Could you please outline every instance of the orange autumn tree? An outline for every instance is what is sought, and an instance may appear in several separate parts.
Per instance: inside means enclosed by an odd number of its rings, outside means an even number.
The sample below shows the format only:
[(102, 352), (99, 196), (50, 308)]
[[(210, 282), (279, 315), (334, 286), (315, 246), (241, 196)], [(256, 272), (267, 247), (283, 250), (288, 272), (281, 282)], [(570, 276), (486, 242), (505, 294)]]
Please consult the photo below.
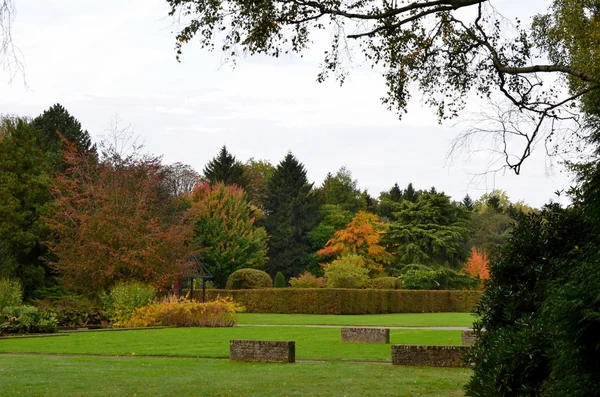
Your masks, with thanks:
[(366, 267), (373, 273), (382, 272), (383, 266), (392, 262), (393, 257), (380, 243), (386, 229), (385, 224), (378, 219), (377, 215), (363, 211), (359, 211), (345, 229), (337, 231), (334, 236), (325, 245), (325, 247), (316, 253), (321, 257), (327, 259), (335, 259), (347, 255), (359, 255), (364, 258)]
[(489, 260), (487, 256), (484, 252), (480, 252), (474, 247), (472, 247), (470, 256), (463, 266), (464, 272), (473, 277), (476, 277), (482, 280), (486, 280), (489, 279)]
[(67, 287), (82, 293), (97, 294), (113, 285), (116, 281), (137, 280), (151, 283), (159, 288), (167, 287), (187, 271), (191, 250), (187, 244), (193, 237), (194, 228), (187, 212), (173, 210), (161, 191), (161, 170), (159, 158), (136, 154), (124, 155), (114, 150), (105, 151), (100, 161), (77, 151), (73, 144), (66, 142), (65, 158), (69, 169), (56, 176), (52, 189), (54, 200), (44, 220), (53, 232), (54, 239), (48, 243), (53, 266)]

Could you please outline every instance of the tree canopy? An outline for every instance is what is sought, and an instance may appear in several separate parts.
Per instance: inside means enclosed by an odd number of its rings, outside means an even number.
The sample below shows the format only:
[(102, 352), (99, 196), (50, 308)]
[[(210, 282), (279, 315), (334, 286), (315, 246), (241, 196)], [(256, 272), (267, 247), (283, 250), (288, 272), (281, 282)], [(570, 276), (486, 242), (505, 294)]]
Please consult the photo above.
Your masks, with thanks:
[[(218, 41), (225, 57), (234, 60), (239, 53), (264, 54), (275, 57), (291, 52), (302, 53), (312, 45), (319, 30), (331, 32), (331, 48), (325, 52), (318, 80), (322, 81), (332, 75), (343, 83), (349, 69), (346, 64), (354, 42), (358, 45), (366, 62), (381, 69), (388, 87), (382, 102), (401, 116), (406, 110), (416, 84), (426, 103), (434, 108), (440, 121), (456, 118), (463, 110), (468, 100), (477, 97), (503, 104), (498, 119), (487, 118), (488, 123), (485, 129), (499, 135), (499, 145), (490, 148), (502, 154), (504, 164), (518, 174), (525, 159), (529, 157), (536, 142), (544, 139), (549, 152), (559, 151), (551, 139), (562, 131), (572, 137), (570, 128), (561, 129), (559, 124), (566, 119), (578, 119), (571, 107), (598, 95), (600, 88), (600, 65), (596, 49), (598, 30), (597, 5), (594, 0), (554, 0), (546, 13), (540, 13), (530, 26), (517, 19), (511, 28), (501, 11), (489, 0), (417, 0), (400, 2), (271, 0), (258, 3), (235, 0), (221, 0), (210, 2), (199, 0), (166, 0), (171, 8), (170, 15), (184, 15), (184, 24), (176, 34), (177, 60), (181, 57), (183, 46), (196, 38), (202, 47), (213, 50)], [(556, 89), (553, 84), (544, 84), (545, 75), (558, 76), (558, 85), (565, 81), (567, 90)], [(472, 132), (482, 132), (477, 126)], [(539, 57), (540, 50), (547, 57)], [(515, 131), (514, 123), (520, 124)]]

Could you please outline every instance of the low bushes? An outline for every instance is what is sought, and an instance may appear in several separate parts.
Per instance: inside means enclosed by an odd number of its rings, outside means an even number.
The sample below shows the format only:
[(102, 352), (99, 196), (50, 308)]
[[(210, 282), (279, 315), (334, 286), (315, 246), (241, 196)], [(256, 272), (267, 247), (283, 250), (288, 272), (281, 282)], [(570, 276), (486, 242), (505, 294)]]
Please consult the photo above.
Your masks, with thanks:
[(213, 290), (207, 291), (207, 298), (214, 298), (218, 296), (228, 296), (233, 298), (235, 302), (245, 307), (247, 312), (253, 313), (312, 314), (365, 314), (398, 313), (453, 312), (471, 312), (482, 295), (480, 291), (420, 291), (398, 290), (360, 289), (298, 288), (283, 288), (281, 289), (235, 290)]
[(115, 325), (126, 327), (172, 326), (191, 327), (230, 327), (236, 324), (236, 312), (241, 310), (241, 307), (235, 303), (231, 298), (217, 298), (216, 300), (204, 303), (182, 298), (168, 297), (160, 301), (152, 303), (143, 307), (135, 309), (130, 318)]
[(273, 281), (269, 275), (266, 272), (256, 269), (245, 268), (247, 269), (240, 269), (234, 272), (227, 278), (226, 289), (247, 289), (270, 288), (273, 286)]
[(52, 333), (57, 331), (57, 323), (56, 319), (52, 313), (41, 312), (33, 306), (21, 305), (12, 307), (4, 307), (0, 312), (0, 335), (9, 334), (36, 333)]
[(22, 287), (20, 282), (6, 278), (0, 278), (0, 312), (5, 307), (12, 307), (20, 305), (22, 301)]
[(401, 284), (399, 279), (395, 277), (380, 277), (378, 278), (372, 279), (370, 283), (372, 288), (377, 289), (399, 289)]
[(65, 298), (58, 300), (42, 300), (35, 303), (37, 309), (44, 312), (52, 313), (57, 320), (58, 326), (65, 327), (83, 327), (91, 325), (100, 325), (107, 320), (107, 316), (99, 306), (92, 303), (81, 297), (75, 298)]
[(364, 258), (358, 255), (347, 255), (335, 260), (326, 266), (325, 271), (325, 276), (327, 279), (327, 288), (362, 288), (369, 283), (369, 271), (366, 266)]
[(327, 283), (326, 279), (322, 277), (318, 277), (309, 272), (306, 271), (299, 276), (295, 278), (291, 278), (289, 281), (291, 288), (325, 288)]
[(122, 322), (129, 318), (135, 309), (149, 304), (154, 298), (156, 294), (154, 287), (137, 281), (131, 281), (129, 282), (116, 284), (110, 291), (109, 295), (104, 295), (102, 299), (106, 313), (110, 320), (114, 323)]
[(481, 281), (466, 274), (462, 274), (446, 268), (437, 268), (439, 269), (426, 270), (416, 269), (407, 271), (400, 277), (401, 283), (401, 288), (415, 290), (471, 290), (480, 289)]

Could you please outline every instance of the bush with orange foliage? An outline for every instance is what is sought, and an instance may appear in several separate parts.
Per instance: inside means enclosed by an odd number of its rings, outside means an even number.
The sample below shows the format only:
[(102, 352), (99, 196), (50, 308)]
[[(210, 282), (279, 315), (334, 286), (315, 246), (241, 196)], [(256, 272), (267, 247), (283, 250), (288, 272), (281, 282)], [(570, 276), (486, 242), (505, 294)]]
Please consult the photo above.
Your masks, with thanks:
[(130, 318), (122, 322), (114, 325), (123, 327), (132, 328), (159, 326), (200, 327), (232, 327), (237, 323), (236, 313), (244, 310), (229, 297), (221, 298), (208, 302), (201, 302), (170, 296), (160, 301), (152, 303), (146, 306), (136, 309)]
[(385, 234), (385, 224), (378, 219), (377, 215), (363, 211), (359, 211), (345, 229), (340, 230), (335, 233), (334, 237), (327, 242), (324, 248), (318, 251), (318, 255), (325, 258), (330, 257), (338, 258), (345, 255), (359, 255), (363, 257), (367, 268), (373, 273), (377, 273), (383, 271), (383, 265), (391, 263), (393, 256), (380, 244), (382, 236)]
[(489, 260), (487, 256), (483, 252), (479, 252), (475, 247), (472, 247), (470, 256), (463, 266), (464, 272), (473, 277), (477, 277), (482, 280), (486, 280), (489, 279)]

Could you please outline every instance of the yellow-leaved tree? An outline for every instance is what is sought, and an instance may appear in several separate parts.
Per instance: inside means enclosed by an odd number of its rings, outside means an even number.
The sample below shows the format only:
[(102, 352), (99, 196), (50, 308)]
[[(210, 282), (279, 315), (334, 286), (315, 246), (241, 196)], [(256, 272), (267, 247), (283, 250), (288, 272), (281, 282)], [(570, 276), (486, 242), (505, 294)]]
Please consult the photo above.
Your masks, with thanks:
[(337, 231), (334, 236), (325, 244), (324, 248), (318, 251), (318, 255), (328, 261), (347, 255), (360, 255), (365, 260), (365, 265), (372, 274), (383, 271), (383, 266), (392, 262), (393, 256), (380, 244), (382, 237), (386, 231), (386, 225), (378, 219), (377, 215), (363, 211), (359, 211), (345, 229)]

